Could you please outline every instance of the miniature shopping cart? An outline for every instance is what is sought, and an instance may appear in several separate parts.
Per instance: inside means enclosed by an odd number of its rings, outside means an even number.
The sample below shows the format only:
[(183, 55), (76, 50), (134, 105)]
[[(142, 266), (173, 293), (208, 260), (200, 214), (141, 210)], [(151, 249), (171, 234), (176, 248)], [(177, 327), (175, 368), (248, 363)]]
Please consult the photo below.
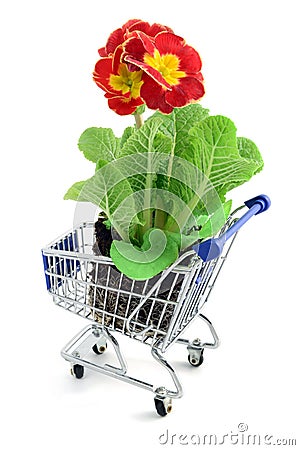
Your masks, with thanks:
[[(94, 248), (95, 242), (94, 223), (83, 223), (62, 236), (42, 250), (47, 288), (53, 299), (55, 304), (75, 314), (90, 320), (89, 324), (64, 347), (61, 353), (64, 359), (71, 363), (71, 372), (77, 378), (82, 378), (86, 369), (91, 369), (124, 381), (153, 392), (156, 410), (159, 415), (164, 416), (172, 410), (172, 399), (182, 397), (182, 388), (176, 372), (163, 356), (174, 343), (185, 345), (188, 352), (188, 361), (193, 366), (200, 366), (203, 361), (204, 348), (217, 348), (219, 344), (218, 336), (211, 322), (202, 314), (201, 310), (209, 295), (234, 240), (237, 230), (252, 217), (268, 209), (270, 201), (267, 196), (261, 195), (246, 202), (231, 215), (218, 236), (204, 241), (184, 253), (167, 269), (158, 276), (146, 281), (131, 280), (117, 270), (109, 257), (95, 256)], [(170, 375), (174, 385), (172, 390), (129, 376), (126, 362), (115, 335), (115, 331), (150, 346), (152, 356)], [(211, 342), (204, 342), (200, 339), (188, 340), (182, 336), (190, 324), (199, 317), (208, 327), (212, 337)], [(107, 342), (114, 351), (118, 365), (101, 363), (101, 354), (107, 349)], [(238, 220), (237, 213), (242, 208), (249, 208)], [(99, 356), (96, 364), (94, 353)]]

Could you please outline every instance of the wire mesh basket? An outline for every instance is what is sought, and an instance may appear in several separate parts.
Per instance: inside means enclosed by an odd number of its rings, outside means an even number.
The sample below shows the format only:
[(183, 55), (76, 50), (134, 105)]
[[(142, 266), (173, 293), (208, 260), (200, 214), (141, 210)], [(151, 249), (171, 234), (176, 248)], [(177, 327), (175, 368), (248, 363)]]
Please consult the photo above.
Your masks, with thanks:
[[(183, 332), (185, 328), (200, 310), (208, 295), (220, 267), (225, 259), (226, 255), (205, 263), (196, 254), (194, 250), (186, 251), (173, 265), (158, 276), (146, 281), (138, 281), (130, 279), (116, 269), (111, 259), (103, 256), (95, 256), (93, 252), (94, 241), (94, 223), (83, 223), (62, 236), (43, 250), (44, 265), (48, 290), (53, 297), (54, 303), (71, 312), (96, 322), (112, 330), (117, 331), (152, 345), (159, 338), (164, 337), (160, 344), (164, 350)], [(222, 231), (229, 226), (229, 221)]]

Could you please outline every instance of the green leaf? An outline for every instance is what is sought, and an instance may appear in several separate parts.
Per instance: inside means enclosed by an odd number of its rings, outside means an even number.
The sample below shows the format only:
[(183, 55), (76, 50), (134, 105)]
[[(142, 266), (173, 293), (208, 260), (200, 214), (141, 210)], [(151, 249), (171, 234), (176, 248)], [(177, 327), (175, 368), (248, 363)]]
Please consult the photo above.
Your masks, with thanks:
[[(248, 180), (263, 168), (263, 161), (255, 144), (247, 138), (236, 138), (236, 128), (231, 120), (222, 116), (209, 117), (208, 112), (199, 105), (193, 104), (183, 108), (175, 108), (171, 114), (165, 115), (157, 112), (138, 129), (130, 126), (125, 130), (121, 139), (116, 138), (111, 129), (91, 128), (85, 131), (80, 138), (79, 147), (87, 158), (96, 163), (96, 172), (90, 179), (76, 183), (66, 192), (65, 199), (91, 202), (101, 208), (107, 216), (107, 222), (121, 237), (122, 241), (114, 240), (111, 250), (111, 256), (117, 268), (132, 279), (144, 280), (157, 275), (176, 260), (180, 251), (197, 241), (216, 234), (226, 221), (231, 209), (231, 201), (225, 202), (225, 193)], [(197, 225), (203, 227), (197, 231)]]
[(79, 139), (78, 145), (79, 149), (83, 152), (84, 156), (89, 160), (96, 163), (100, 159), (110, 162), (116, 159), (117, 155), (120, 145), (120, 139), (115, 137), (115, 136), (111, 128), (99, 128), (93, 127), (89, 128), (83, 132)]
[[(173, 208), (167, 223), (166, 229), (170, 231), (175, 231), (179, 228), (183, 233), (187, 230), (196, 225), (195, 219), (201, 215), (211, 215), (223, 205), (219, 195), (210, 182), (200, 170), (193, 164), (181, 158), (174, 157), (170, 182), (168, 188), (168, 192), (173, 194), (178, 200), (173, 203)], [(181, 201), (185, 204), (185, 207), (182, 206)]]
[(139, 106), (138, 106), (135, 111), (136, 112), (132, 113), (133, 115), (136, 114), (142, 114), (144, 113), (146, 109), (146, 105), (144, 104)]
[(208, 109), (203, 108), (200, 104), (191, 104), (181, 108), (176, 108), (168, 115), (157, 112), (153, 114), (153, 116), (148, 119), (146, 123), (158, 118), (162, 121), (159, 130), (165, 135), (170, 137), (172, 141), (172, 147), (171, 154), (184, 158), (190, 161), (194, 161), (193, 154), (193, 149), (189, 141), (189, 130), (197, 123), (208, 117), (209, 113)]
[(203, 224), (201, 229), (199, 232), (199, 238), (204, 239), (215, 235), (221, 228), (225, 223), (230, 213), (232, 205), (232, 200), (228, 200), (221, 208), (218, 208), (211, 216), (207, 218), (206, 222)]
[(189, 234), (190, 235), (181, 234), (181, 249), (184, 250), (186, 249), (199, 240), (199, 235), (197, 231), (194, 231)]
[(125, 129), (121, 138), (120, 144), (120, 148), (122, 148), (126, 142), (129, 137), (135, 132), (135, 128), (130, 126), (126, 128)]
[(129, 241), (129, 228), (136, 215), (136, 208), (132, 190), (126, 177), (119, 169), (116, 161), (105, 165), (94, 174), (95, 175), (84, 182), (76, 183), (69, 189), (64, 198), (84, 202), (90, 202), (101, 208), (105, 212), (107, 217), (113, 225), (116, 230), (125, 241)]
[(199, 240), (199, 235), (198, 231), (194, 230), (195, 231), (191, 231), (189, 234), (179, 233), (175, 233), (165, 232), (167, 236), (168, 236), (176, 242), (178, 247), (181, 250), (183, 250), (190, 246), (198, 240)]
[(82, 190), (86, 182), (87, 181), (81, 181), (73, 184), (68, 190), (64, 196), (64, 199), (67, 200), (73, 200), (77, 201), (80, 196)]
[[(197, 104), (192, 104), (182, 108), (175, 108), (171, 114), (167, 115), (157, 112), (146, 122), (158, 119), (163, 120), (158, 130), (171, 139), (171, 147), (168, 159), (166, 175), (159, 174), (157, 177), (157, 188), (173, 193), (187, 203), (195, 201), (195, 191), (199, 191), (199, 180), (197, 180), (197, 174), (191, 164), (195, 165), (195, 160), (194, 149), (190, 142), (189, 131), (194, 125), (208, 116), (208, 110)], [(178, 216), (178, 211), (174, 207), (173, 216)], [(172, 227), (171, 223), (175, 221), (169, 220), (169, 225)], [(181, 222), (185, 222), (185, 218), (182, 218)], [(189, 162), (190, 164), (185, 164), (185, 161)], [(180, 205), (173, 205), (178, 207)]]
[(143, 210), (143, 219), (145, 224), (143, 228), (144, 231), (152, 227), (152, 213), (151, 209), (153, 204), (153, 191), (156, 187), (157, 172), (160, 164), (167, 161), (171, 146), (171, 141), (169, 137), (163, 135), (159, 130), (161, 123), (161, 119), (155, 119), (150, 122), (145, 124), (137, 130), (128, 138), (121, 151), (120, 165), (124, 162), (123, 172), (128, 174), (128, 180), (133, 191), (140, 193), (136, 200), (138, 205), (137, 213)]
[(97, 171), (103, 167), (107, 164), (109, 164), (109, 162), (105, 160), (99, 159), (96, 164), (95, 172), (96, 171)]
[(162, 230), (156, 229), (150, 229), (144, 236), (144, 240), (141, 250), (131, 244), (120, 241), (113, 241), (110, 252), (110, 255), (117, 268), (128, 277), (137, 280), (145, 280), (153, 277), (172, 264), (178, 258), (178, 246), (175, 240), (165, 234)]
[(147, 122), (140, 128), (133, 133), (131, 135), (126, 141), (122, 149), (121, 156), (139, 153), (148, 153), (155, 152), (170, 153), (171, 147), (171, 140), (166, 136), (162, 133), (159, 133), (159, 130), (162, 123), (162, 119), (157, 118)]
[(104, 219), (103, 223), (106, 227), (107, 230), (110, 230), (112, 225), (109, 219), (105, 220)]
[(220, 195), (224, 195), (229, 190), (247, 181), (256, 173), (261, 162), (259, 162), (253, 152), (253, 159), (242, 157), (237, 145), (236, 128), (233, 122), (228, 118), (221, 116), (212, 116), (205, 119), (191, 129), (189, 133), (191, 141), (193, 145), (196, 159), (198, 166), (203, 174), (207, 177)]
[(197, 226), (203, 228), (204, 224), (209, 220), (209, 216), (203, 214), (196, 218), (196, 220)]
[(242, 137), (238, 137), (237, 140), (237, 144), (239, 152), (241, 157), (245, 158), (252, 162), (256, 165), (256, 169), (254, 173), (255, 174), (259, 172), (263, 169), (264, 163), (261, 155), (257, 147), (254, 142), (247, 138)]
[(226, 201), (223, 205), (223, 208), (226, 221), (227, 220), (231, 212), (232, 206), (232, 200), (230, 200)]

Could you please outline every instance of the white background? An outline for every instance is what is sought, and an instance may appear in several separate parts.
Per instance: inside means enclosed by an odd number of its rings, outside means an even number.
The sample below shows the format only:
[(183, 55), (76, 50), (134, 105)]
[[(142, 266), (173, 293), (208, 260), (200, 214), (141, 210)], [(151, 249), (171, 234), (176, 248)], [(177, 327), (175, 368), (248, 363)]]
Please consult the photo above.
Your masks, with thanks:
[[(4, 417), (0, 439), (5, 449), (101, 448), (110, 447), (155, 449), (168, 447), (159, 444), (158, 437), (168, 429), (171, 434), (237, 433), (237, 425), (242, 422), (248, 424), (250, 434), (273, 435), (279, 438), (297, 437), (299, 359), (298, 219), (299, 169), (299, 31), (297, 1), (233, 1), (113, 1), (107, 2), (87, 0), (12, 1), (0, 8), (1, 52), (1, 258), (2, 293), (1, 298), (1, 409)], [(83, 380), (76, 380), (69, 375), (69, 366), (59, 355), (61, 347), (86, 324), (82, 319), (53, 306), (45, 288), (40, 250), (45, 244), (72, 226), (75, 203), (63, 201), (63, 195), (72, 182), (91, 176), (93, 168), (77, 150), (77, 139), (84, 129), (91, 126), (110, 126), (119, 135), (132, 121), (131, 117), (122, 118), (109, 111), (102, 93), (92, 81), (91, 74), (98, 57), (97, 49), (104, 45), (110, 32), (134, 17), (169, 25), (202, 55), (206, 92), (202, 104), (216, 114), (226, 115), (234, 120), (240, 135), (254, 139), (265, 160), (265, 170), (231, 195), (236, 204), (260, 193), (267, 193), (272, 199), (272, 207), (268, 212), (253, 219), (240, 234), (204, 311), (215, 325), (222, 341), (219, 350), (206, 352), (204, 365), (197, 370), (187, 365), (185, 349), (174, 347), (169, 356), (178, 372), (184, 388), (185, 397), (174, 402), (173, 412), (164, 420), (155, 415), (152, 394), (90, 371)], [(160, 379), (160, 369), (151, 364), (148, 347), (123, 338), (124, 349), (134, 370), (144, 370), (144, 376)], [(178, 440), (170, 448), (182, 448)]]

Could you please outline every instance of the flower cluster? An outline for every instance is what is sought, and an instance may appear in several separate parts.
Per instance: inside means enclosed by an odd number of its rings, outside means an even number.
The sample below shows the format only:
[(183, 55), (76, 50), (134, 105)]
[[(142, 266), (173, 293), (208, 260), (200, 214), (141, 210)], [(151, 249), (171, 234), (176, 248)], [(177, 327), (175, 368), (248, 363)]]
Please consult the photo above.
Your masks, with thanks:
[(141, 20), (134, 19), (129, 21), (110, 35), (105, 47), (99, 49), (100, 60), (96, 63), (93, 75), (94, 80), (99, 87), (104, 90), (110, 108), (120, 115), (125, 115), (135, 113), (137, 107), (146, 104), (148, 108), (160, 111), (167, 114), (171, 112), (174, 107), (182, 107), (192, 102), (200, 100), (204, 94), (203, 78), (201, 72), (202, 63), (199, 55), (194, 48), (186, 44), (183, 38), (175, 34), (169, 27), (158, 24), (151, 25)]

